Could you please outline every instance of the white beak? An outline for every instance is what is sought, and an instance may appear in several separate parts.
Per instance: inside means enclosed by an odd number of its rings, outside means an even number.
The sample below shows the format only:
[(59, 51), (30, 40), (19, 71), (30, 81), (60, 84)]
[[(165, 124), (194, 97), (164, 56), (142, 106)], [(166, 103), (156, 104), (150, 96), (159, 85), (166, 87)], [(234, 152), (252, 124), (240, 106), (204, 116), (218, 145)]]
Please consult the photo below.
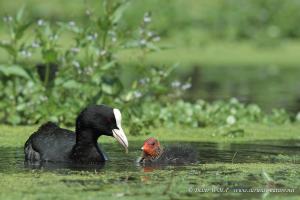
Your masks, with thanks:
[(122, 128), (121, 127), (121, 112), (117, 109), (113, 109), (113, 112), (116, 120), (116, 124), (118, 129), (114, 129), (112, 130), (113, 134), (113, 135), (118, 141), (126, 150), (126, 154), (128, 151), (128, 141), (126, 136)]
[(128, 141), (126, 136), (123, 130), (121, 129), (123, 128), (118, 128), (120, 129), (114, 129), (112, 130), (114, 138), (118, 139), (117, 140), (126, 150), (127, 152), (128, 146)]

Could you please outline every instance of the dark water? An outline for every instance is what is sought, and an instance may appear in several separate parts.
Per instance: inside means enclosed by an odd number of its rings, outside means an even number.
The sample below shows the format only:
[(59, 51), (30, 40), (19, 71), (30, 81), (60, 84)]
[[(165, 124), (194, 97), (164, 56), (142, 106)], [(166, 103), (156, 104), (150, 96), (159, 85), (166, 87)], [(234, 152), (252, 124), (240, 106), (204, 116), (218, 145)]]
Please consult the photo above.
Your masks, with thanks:
[(283, 108), (287, 110), (291, 113), (296, 113), (300, 111), (300, 70), (299, 66), (279, 66), (274, 65), (254, 66), (208, 66), (195, 65), (195, 66), (183, 69), (182, 68), (177, 76), (184, 80), (191, 76), (192, 87), (184, 97), (188, 100), (196, 100), (200, 98), (208, 101), (223, 100), (227, 100), (234, 97), (245, 103), (253, 103), (257, 104), (267, 111), (270, 111), (275, 108)]
[[(190, 145), (198, 151), (199, 155), (199, 162), (207, 164), (220, 163), (283, 163), (300, 164), (300, 140), (288, 140), (284, 141), (270, 141), (256, 142), (245, 144), (232, 143), (230, 144), (225, 143), (191, 142), (187, 143), (187, 142), (182, 143), (179, 145)], [(107, 154), (110, 160), (102, 165), (79, 165), (67, 163), (24, 163), (24, 159), (23, 148), (0, 147), (0, 172), (14, 173), (15, 172), (21, 172), (25, 170), (36, 169), (56, 170), (59, 169), (82, 170), (113, 170), (117, 171), (120, 170), (137, 171), (144, 167), (138, 165), (136, 162), (141, 153), (139, 149), (141, 142), (132, 142), (128, 154), (125, 154), (124, 150), (117, 144), (105, 144), (101, 146)], [(164, 142), (165, 146), (173, 144)], [(159, 166), (163, 168), (165, 166)]]

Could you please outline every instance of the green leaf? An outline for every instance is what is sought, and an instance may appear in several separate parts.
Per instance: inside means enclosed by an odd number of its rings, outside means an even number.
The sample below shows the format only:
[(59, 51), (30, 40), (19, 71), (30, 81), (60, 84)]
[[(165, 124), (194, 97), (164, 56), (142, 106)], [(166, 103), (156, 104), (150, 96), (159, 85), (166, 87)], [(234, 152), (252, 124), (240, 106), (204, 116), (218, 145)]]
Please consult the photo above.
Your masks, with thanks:
[(113, 16), (112, 17), (112, 23), (115, 24), (121, 19), (125, 10), (129, 4), (126, 0), (125, 2), (119, 3), (121, 4), (116, 5)]
[(123, 88), (123, 86), (121, 82), (119, 81), (121, 80), (116, 79), (112, 79), (110, 80), (103, 80), (104, 82), (103, 81), (101, 85), (102, 87), (102, 91), (107, 94), (112, 95), (116, 95), (120, 93), (121, 93), (121, 92)]
[(167, 93), (168, 92), (168, 88), (164, 86), (160, 85), (154, 85), (151, 87), (151, 91), (155, 93), (162, 94)]
[(58, 56), (56, 51), (52, 49), (48, 49), (50, 50), (45, 50), (42, 52), (43, 56), (43, 58), (47, 64), (48, 63), (55, 62), (57, 60), (57, 56)]
[(28, 22), (26, 23), (21, 25), (16, 28), (16, 34), (15, 36), (16, 40), (20, 39), (20, 37), (21, 39), (25, 31), (29, 28), (32, 23), (33, 22)]
[(109, 19), (105, 17), (101, 18), (99, 18), (98, 21), (98, 25), (101, 30), (106, 31), (109, 29), (110, 23)]
[(11, 44), (7, 43), (0, 42), (0, 47), (6, 50), (8, 54), (13, 55), (11, 56), (15, 56), (16, 55), (16, 51), (15, 50)]
[(20, 116), (19, 115), (15, 113), (15, 114), (9, 116), (7, 120), (8, 122), (14, 125), (20, 124), (21, 120), (22, 120)]
[(105, 65), (101, 66), (101, 70), (106, 71), (104, 70), (109, 70), (110, 69), (115, 65), (116, 61), (111, 61), (113, 62), (106, 63)]
[(172, 65), (165, 70), (166, 75), (168, 76), (173, 72), (180, 66), (179, 63), (176, 63)]
[(15, 65), (10, 66), (0, 65), (0, 73), (1, 73), (6, 76), (15, 76), (25, 78), (29, 80), (30, 80), (30, 76), (28, 74), (21, 66)]
[(25, 6), (22, 6), (21, 9), (18, 10), (16, 17), (16, 20), (19, 24), (21, 22), (24, 12)]
[(76, 89), (80, 87), (80, 83), (77, 82), (73, 80), (69, 80), (63, 83), (63, 87), (67, 89)]

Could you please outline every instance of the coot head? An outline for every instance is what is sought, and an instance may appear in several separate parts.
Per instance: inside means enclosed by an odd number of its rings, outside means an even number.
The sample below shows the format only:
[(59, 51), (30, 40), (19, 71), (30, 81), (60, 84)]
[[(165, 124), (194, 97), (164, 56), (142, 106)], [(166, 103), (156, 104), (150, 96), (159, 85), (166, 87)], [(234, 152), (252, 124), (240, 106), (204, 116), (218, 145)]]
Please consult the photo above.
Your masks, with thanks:
[[(111, 136), (117, 139), (120, 144), (127, 149), (128, 147), (128, 141), (126, 136), (122, 128), (121, 123), (122, 118), (121, 113), (118, 109), (103, 105), (91, 105), (84, 109), (79, 115), (76, 120), (76, 133), (81, 133), (78, 137), (86, 137), (84, 136), (98, 138), (99, 136), (104, 135)], [(87, 132), (83, 135), (82, 132)]]
[(162, 147), (160, 145), (159, 141), (156, 139), (152, 137), (150, 138), (148, 138), (144, 143), (142, 148), (141, 149), (143, 152), (145, 157), (149, 157), (154, 158), (158, 157), (162, 152)]

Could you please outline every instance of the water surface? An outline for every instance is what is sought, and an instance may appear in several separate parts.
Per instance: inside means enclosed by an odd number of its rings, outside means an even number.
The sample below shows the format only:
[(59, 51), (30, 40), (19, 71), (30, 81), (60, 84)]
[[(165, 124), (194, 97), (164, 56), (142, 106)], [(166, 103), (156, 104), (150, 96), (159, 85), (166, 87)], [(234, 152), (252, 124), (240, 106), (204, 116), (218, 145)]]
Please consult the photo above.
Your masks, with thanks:
[[(300, 164), (300, 141), (296, 140), (288, 140), (284, 141), (269, 141), (246, 143), (248, 144), (230, 143), (196, 142), (181, 142), (180, 144), (172, 142), (163, 142), (163, 146), (174, 145), (183, 146), (190, 145), (197, 150), (199, 157), (198, 159), (200, 164), (229, 163), (264, 163), (268, 164), (275, 163), (284, 163), (288, 162), (294, 164)], [(0, 172), (7, 172), (11, 173), (31, 169), (42, 169), (55, 170), (59, 169), (82, 170), (123, 170), (136, 171), (143, 168), (136, 163), (137, 158), (141, 155), (140, 147), (143, 142), (131, 142), (128, 155), (124, 151), (118, 144), (105, 144), (101, 145), (104, 150), (109, 157), (109, 161), (102, 165), (82, 165), (67, 163), (28, 163), (24, 162), (24, 157), (23, 148), (4, 147), (0, 147)]]
[[(141, 155), (140, 148), (142, 142), (130, 142), (129, 154), (125, 154), (121, 146), (116, 143), (110, 144), (106, 143), (102, 145), (110, 160), (103, 165), (79, 165), (67, 163), (42, 163), (38, 164), (24, 163), (23, 148), (7, 147), (0, 147), (0, 189), (2, 197), (18, 198), (25, 195), (30, 195), (34, 199), (44, 198), (49, 199), (57, 199), (64, 195), (69, 195), (68, 198), (77, 199), (89, 198), (95, 199), (100, 196), (106, 199), (112, 198), (137, 199), (198, 199), (200, 194), (203, 199), (221, 198), (226, 199), (247, 199), (273, 197), (284, 199), (288, 197), (295, 198), (300, 195), (300, 167), (300, 141), (296, 140), (288, 141), (259, 141), (245, 144), (233, 143), (184, 142), (180, 144), (193, 146), (199, 153), (199, 164), (175, 166), (141, 166), (136, 163), (136, 158)], [(294, 188), (294, 192), (269, 193), (265, 192), (234, 192), (235, 189), (243, 189), (262, 188)], [(161, 141), (162, 145), (167, 146), (175, 143)], [(216, 192), (215, 189), (220, 190), (229, 189), (229, 192)], [(204, 189), (209, 191), (203, 193)]]

